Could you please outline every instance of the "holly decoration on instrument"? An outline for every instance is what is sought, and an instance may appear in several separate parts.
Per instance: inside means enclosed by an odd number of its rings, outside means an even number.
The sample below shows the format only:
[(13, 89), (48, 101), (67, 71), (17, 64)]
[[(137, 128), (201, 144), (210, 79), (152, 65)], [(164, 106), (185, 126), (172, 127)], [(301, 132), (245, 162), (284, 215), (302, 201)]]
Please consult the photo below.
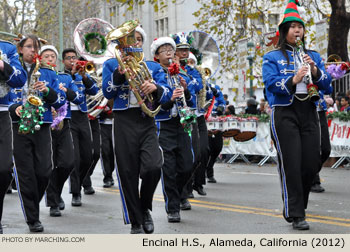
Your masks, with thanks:
[[(197, 122), (196, 121), (196, 114), (195, 114), (191, 111), (189, 107), (185, 106), (178, 106), (179, 113), (180, 119), (180, 123), (181, 123), (183, 127), (185, 132), (190, 136), (191, 136), (192, 128), (192, 124)], [(168, 67), (169, 74), (170, 74), (174, 81), (174, 83), (177, 83), (177, 85), (180, 85), (180, 81), (177, 79), (180, 71), (180, 68), (178, 64), (174, 62)], [(185, 99), (184, 96), (183, 99)]]
[(30, 133), (34, 133), (36, 131), (40, 130), (41, 126), (39, 126), (43, 124), (42, 118), (45, 111), (44, 107), (42, 106), (35, 106), (31, 104), (28, 102), (26, 102), (21, 111), (21, 117), (19, 123), (19, 133), (24, 134)]
[[(19, 127), (18, 132), (21, 134), (33, 133), (36, 131), (40, 130), (41, 126), (43, 123), (42, 118), (45, 111), (43, 104), (40, 97), (28, 94), (27, 100), (23, 106), (21, 110), (21, 116), (19, 122)], [(39, 68), (41, 64), (41, 58), (37, 53), (34, 57), (33, 61), (36, 65), (32, 75), (32, 83), (28, 84), (31, 85), (38, 81), (40, 75)]]

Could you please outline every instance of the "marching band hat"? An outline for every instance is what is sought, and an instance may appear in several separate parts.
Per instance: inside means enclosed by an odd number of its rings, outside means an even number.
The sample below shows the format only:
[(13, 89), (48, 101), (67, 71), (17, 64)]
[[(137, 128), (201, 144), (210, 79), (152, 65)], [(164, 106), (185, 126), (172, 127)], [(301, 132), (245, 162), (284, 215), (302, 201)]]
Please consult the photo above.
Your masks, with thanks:
[(176, 45), (173, 39), (169, 37), (159, 37), (161, 38), (157, 38), (152, 42), (151, 47), (151, 53), (154, 58), (156, 51), (157, 53), (158, 48), (162, 46), (162, 45), (169, 44), (173, 47), (174, 51), (176, 50)]
[(143, 28), (139, 25), (139, 26), (136, 27), (135, 31), (140, 33), (142, 37), (143, 41), (144, 44), (146, 42), (146, 38), (147, 36)]
[(194, 39), (191, 32), (190, 32), (186, 34), (185, 32), (182, 32), (171, 35), (176, 44), (176, 48), (185, 48), (189, 49)]
[(40, 56), (44, 51), (48, 50), (52, 50), (51, 51), (55, 52), (57, 58), (58, 58), (58, 54), (59, 56), (57, 49), (52, 45), (44, 45), (43, 47), (42, 45), (40, 52)]
[(304, 21), (301, 19), (297, 6), (300, 6), (299, 1), (300, 0), (289, 0), (287, 6), (283, 15), (283, 17), (278, 26), (280, 30), (281, 25), (287, 22), (293, 22), (293, 21), (301, 23), (305, 28), (305, 26)]

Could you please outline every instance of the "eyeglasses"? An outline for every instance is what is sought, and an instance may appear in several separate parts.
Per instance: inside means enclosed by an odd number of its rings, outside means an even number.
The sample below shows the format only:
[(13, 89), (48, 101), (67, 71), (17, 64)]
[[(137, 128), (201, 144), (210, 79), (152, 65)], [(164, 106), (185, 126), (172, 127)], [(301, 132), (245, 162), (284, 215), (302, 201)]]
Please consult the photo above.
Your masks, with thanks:
[(35, 49), (34, 45), (24, 45), (26, 46), (22, 46), (29, 49)]
[(78, 58), (75, 56), (68, 56), (64, 58), (66, 59), (64, 60), (74, 60)]
[(164, 53), (170, 54), (168, 53), (172, 53), (175, 51), (172, 49), (169, 49), (161, 51), (160, 50), (159, 54)]

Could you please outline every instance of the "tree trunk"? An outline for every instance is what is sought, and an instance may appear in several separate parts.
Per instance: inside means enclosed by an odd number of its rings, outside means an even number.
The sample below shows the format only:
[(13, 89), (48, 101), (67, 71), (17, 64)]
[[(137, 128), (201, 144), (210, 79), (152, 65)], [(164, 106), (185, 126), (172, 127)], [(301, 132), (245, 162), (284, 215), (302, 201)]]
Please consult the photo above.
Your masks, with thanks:
[(349, 29), (350, 29), (350, 13), (346, 12), (345, 4), (345, 0), (329, 0), (331, 5), (332, 9), (329, 26), (329, 34), (328, 49), (327, 51), (328, 55), (335, 54), (339, 55), (342, 59), (342, 61), (349, 61), (347, 46)]

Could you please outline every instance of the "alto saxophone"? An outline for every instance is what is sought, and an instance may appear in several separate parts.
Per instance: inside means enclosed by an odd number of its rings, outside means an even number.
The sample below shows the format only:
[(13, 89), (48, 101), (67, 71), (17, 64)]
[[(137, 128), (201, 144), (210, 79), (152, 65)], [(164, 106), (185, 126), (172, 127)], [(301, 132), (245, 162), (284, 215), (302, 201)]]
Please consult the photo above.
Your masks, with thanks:
[(32, 77), (29, 84), (27, 99), (21, 111), (21, 115), (19, 123), (19, 127), (18, 132), (22, 134), (26, 134), (30, 132), (33, 133), (36, 131), (40, 130), (41, 126), (39, 125), (43, 124), (42, 117), (45, 110), (43, 107), (43, 103), (39, 95), (38, 91), (34, 89), (34, 84), (39, 81), (41, 74), (39, 71), (40, 65), (41, 65), (39, 57), (36, 54), (35, 59), (35, 67), (33, 71)]
[(304, 78), (305, 82), (306, 82), (307, 86), (308, 95), (311, 101), (314, 102), (318, 101), (320, 98), (318, 90), (318, 87), (312, 83), (312, 79), (311, 68), (309, 64), (304, 61), (304, 56), (306, 53), (304, 52), (303, 43), (300, 38), (301, 37), (296, 37), (296, 46), (298, 54), (303, 66), (307, 66), (308, 67), (308, 71)]

